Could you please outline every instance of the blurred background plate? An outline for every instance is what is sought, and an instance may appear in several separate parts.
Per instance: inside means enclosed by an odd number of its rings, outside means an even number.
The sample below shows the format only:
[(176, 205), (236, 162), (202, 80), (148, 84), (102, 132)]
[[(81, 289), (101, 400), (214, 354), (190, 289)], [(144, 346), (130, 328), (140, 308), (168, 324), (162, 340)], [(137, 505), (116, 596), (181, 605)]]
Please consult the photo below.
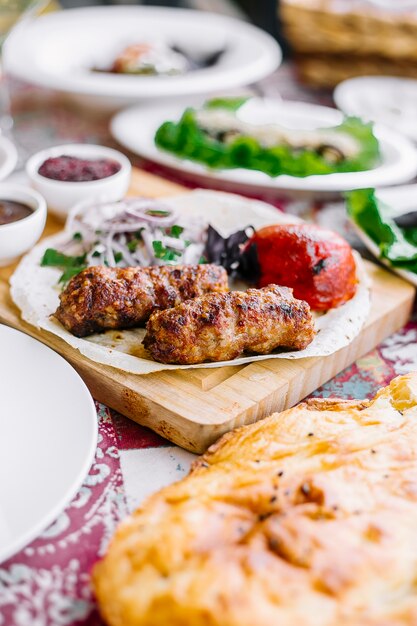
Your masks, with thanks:
[[(417, 152), (411, 142), (396, 133), (381, 126), (374, 129), (380, 142), (382, 154), (382, 164), (369, 171), (308, 176), (304, 178), (284, 175), (273, 178), (262, 172), (244, 169), (210, 170), (198, 163), (179, 158), (156, 147), (154, 140), (156, 130), (165, 121), (179, 119), (186, 106), (200, 106), (202, 101), (188, 101), (181, 104), (175, 103), (145, 104), (127, 109), (116, 114), (111, 123), (111, 131), (114, 137), (121, 145), (135, 153), (156, 163), (180, 171), (186, 176), (204, 184), (216, 182), (216, 185), (225, 183), (241, 190), (314, 192), (332, 193), (354, 189), (397, 184), (411, 180), (417, 174)], [(253, 98), (241, 110), (246, 120), (255, 123), (279, 123), (290, 128), (316, 128), (336, 125), (342, 122), (343, 116), (339, 111), (326, 107), (305, 103)]]
[(334, 91), (334, 100), (339, 109), (349, 115), (356, 115), (364, 119), (386, 124), (417, 142), (417, 80), (395, 77), (368, 76), (353, 78), (339, 84)]
[(0, 135), (0, 180), (2, 180), (8, 176), (14, 169), (16, 165), (18, 157), (17, 151), (13, 143), (8, 139)]
[[(116, 107), (144, 99), (212, 92), (251, 83), (271, 73), (281, 62), (281, 49), (271, 36), (252, 25), (226, 16), (190, 10), (136, 6), (116, 6), (112, 7), (89, 7), (59, 12), (43, 16), (32, 22), (20, 24), (10, 35), (4, 47), (4, 65), (7, 72), (28, 82), (76, 95), (83, 95), (85, 101), (100, 107)], [(194, 58), (200, 58), (224, 51), (212, 66), (173, 76), (141, 76), (93, 72), (92, 68), (101, 67), (130, 44), (161, 42), (180, 47)]]
[(94, 403), (86, 386), (77, 373), (65, 360), (52, 350), (29, 336), (0, 324), (0, 427), (2, 446), (0, 461), (0, 560), (6, 559), (39, 535), (61, 512), (75, 494), (88, 472), (94, 457), (97, 440), (97, 416)]

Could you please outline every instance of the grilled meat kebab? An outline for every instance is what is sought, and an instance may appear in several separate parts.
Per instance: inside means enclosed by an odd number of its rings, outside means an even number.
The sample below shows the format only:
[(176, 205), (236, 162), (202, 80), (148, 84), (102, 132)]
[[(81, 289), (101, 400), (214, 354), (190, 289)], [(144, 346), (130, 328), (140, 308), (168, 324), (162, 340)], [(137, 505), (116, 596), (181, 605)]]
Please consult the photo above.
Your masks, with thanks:
[(245, 354), (267, 354), (279, 347), (296, 350), (301, 350), (311, 343), (315, 335), (314, 324), (309, 305), (304, 301), (295, 299), (290, 288), (270, 285), (261, 289), (250, 289), (245, 292), (211, 293), (183, 303), (174, 308), (152, 314), (146, 326), (147, 331), (143, 343), (154, 360), (164, 363), (179, 364), (192, 364), (230, 360)]
[(226, 292), (228, 288), (228, 280), (226, 271), (223, 267), (212, 264), (200, 265), (164, 266), (117, 268), (98, 266), (89, 267), (72, 278), (60, 296), (60, 304), (54, 316), (75, 336), (82, 337), (109, 329), (123, 329), (139, 326), (148, 320), (149, 316), (155, 311), (176, 306), (185, 301), (212, 292)]

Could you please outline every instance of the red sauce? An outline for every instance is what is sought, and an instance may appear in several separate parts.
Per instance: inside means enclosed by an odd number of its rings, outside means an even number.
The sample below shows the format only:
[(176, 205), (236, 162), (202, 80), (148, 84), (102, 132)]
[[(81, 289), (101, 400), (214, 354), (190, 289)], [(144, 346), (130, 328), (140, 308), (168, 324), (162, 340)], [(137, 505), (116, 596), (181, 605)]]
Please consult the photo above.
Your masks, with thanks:
[(104, 179), (113, 175), (120, 171), (121, 165), (116, 161), (109, 159), (99, 159), (95, 160), (83, 159), (72, 156), (63, 155), (58, 157), (48, 159), (42, 164), (38, 170), (39, 174), (47, 178), (54, 180), (68, 182), (86, 182)]
[(31, 208), (24, 204), (10, 200), (0, 200), (0, 225), (12, 223), (18, 221), (27, 217), (33, 212)]

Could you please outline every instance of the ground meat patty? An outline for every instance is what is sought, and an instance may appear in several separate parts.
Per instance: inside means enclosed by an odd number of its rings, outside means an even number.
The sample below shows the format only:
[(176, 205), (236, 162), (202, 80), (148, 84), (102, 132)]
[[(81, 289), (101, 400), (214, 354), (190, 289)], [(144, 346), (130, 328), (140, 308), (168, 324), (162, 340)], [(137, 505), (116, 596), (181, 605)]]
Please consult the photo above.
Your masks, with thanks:
[(208, 294), (182, 304), (172, 309), (154, 313), (150, 318), (146, 327), (147, 332), (143, 341), (145, 347), (156, 361), (177, 364), (193, 364), (234, 359), (245, 353), (252, 354), (267, 354), (279, 347), (296, 350), (305, 348), (315, 336), (314, 324), (309, 305), (304, 301), (295, 299), (292, 295), (292, 289), (275, 285), (270, 285), (261, 289), (250, 289), (245, 292), (235, 292)]
[(174, 307), (182, 302), (210, 292), (224, 292), (228, 290), (227, 274), (224, 268), (211, 264), (200, 265), (136, 267), (124, 268), (112, 268), (101, 266), (94, 266), (86, 269), (72, 278), (60, 297), (60, 304), (54, 316), (75, 336), (82, 337), (109, 329), (122, 329), (138, 326), (144, 323), (154, 311)]

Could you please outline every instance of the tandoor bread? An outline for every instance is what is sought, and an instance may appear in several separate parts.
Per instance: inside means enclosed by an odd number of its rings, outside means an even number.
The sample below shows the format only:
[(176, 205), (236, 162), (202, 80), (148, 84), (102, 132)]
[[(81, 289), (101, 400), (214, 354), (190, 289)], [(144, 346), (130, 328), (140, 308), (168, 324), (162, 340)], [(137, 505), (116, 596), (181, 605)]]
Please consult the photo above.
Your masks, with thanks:
[(111, 626), (396, 626), (417, 624), (417, 373), (396, 378), (371, 401), (313, 400), (226, 435), (195, 463), (189, 477), (156, 493), (120, 526), (105, 557), (94, 569), (93, 582), (102, 615)]
[(316, 86), (333, 86), (342, 80), (353, 76), (381, 74), (417, 77), (417, 4), (412, 2), (364, 0), (280, 0), (280, 15), (285, 35), (293, 50), (300, 77), (306, 82)]

